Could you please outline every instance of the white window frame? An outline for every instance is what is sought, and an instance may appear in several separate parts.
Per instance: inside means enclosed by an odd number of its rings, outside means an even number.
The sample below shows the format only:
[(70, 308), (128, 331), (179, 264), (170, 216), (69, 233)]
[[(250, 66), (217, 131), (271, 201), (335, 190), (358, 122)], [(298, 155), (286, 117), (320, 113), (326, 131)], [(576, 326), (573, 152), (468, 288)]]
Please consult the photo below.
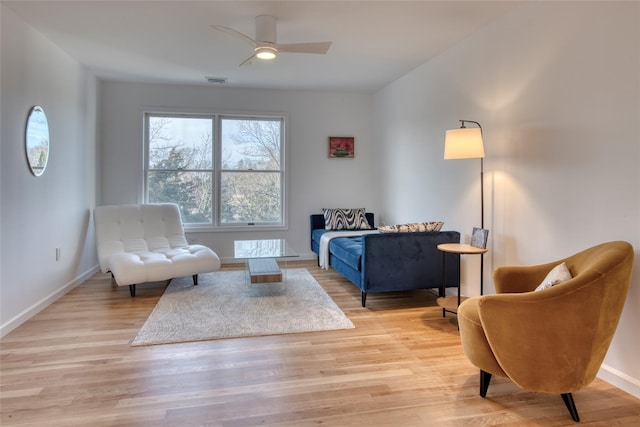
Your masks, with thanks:
[[(212, 171), (212, 185), (214, 192), (211, 223), (185, 223), (184, 227), (186, 232), (218, 232), (241, 231), (265, 231), (288, 230), (288, 174), (286, 173), (288, 160), (288, 115), (284, 113), (223, 112), (198, 111), (182, 110), (178, 112), (174, 110), (152, 109), (144, 109), (143, 114), (143, 203), (148, 203), (148, 199), (149, 149), (149, 117), (205, 118), (213, 119), (212, 146), (213, 154)], [(277, 224), (262, 223), (252, 224), (221, 224), (221, 175), (223, 171), (221, 163), (221, 119), (236, 119), (281, 120), (280, 165), (281, 222)], [(192, 170), (202, 172), (209, 172), (209, 170)]]

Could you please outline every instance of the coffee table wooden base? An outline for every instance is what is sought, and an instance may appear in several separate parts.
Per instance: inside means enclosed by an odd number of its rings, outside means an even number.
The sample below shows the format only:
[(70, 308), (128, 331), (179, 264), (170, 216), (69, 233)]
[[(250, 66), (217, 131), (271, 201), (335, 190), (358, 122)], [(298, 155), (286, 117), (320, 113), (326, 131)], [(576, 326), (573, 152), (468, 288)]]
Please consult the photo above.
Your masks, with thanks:
[(273, 258), (256, 258), (256, 259), (247, 259), (247, 266), (250, 278), (250, 283), (271, 283), (282, 282), (283, 277), (282, 272), (279, 267), (276, 260)]

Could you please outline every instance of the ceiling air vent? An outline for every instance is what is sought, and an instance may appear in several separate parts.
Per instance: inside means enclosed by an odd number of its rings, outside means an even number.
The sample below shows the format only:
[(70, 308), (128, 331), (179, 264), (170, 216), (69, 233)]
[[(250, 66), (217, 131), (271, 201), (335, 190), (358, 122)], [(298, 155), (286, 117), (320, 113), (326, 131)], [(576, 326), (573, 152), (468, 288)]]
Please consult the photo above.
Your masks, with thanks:
[(226, 84), (228, 82), (228, 78), (220, 77), (206, 77), (207, 82), (211, 84), (222, 85)]

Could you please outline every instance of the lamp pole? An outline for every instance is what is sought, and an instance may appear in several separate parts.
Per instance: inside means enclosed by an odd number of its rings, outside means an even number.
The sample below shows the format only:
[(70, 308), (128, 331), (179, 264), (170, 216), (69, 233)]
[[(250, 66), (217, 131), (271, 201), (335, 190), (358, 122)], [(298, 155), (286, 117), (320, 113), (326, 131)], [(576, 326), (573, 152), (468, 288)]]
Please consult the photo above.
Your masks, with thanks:
[[(484, 229), (484, 190), (483, 167), (483, 157), (480, 157), (480, 176), (481, 186), (480, 190), (481, 194), (481, 228)], [(484, 140), (482, 127), (479, 122), (470, 120), (459, 120), (461, 123), (461, 128), (466, 128), (465, 123), (472, 123), (478, 126), (480, 130), (481, 134), (482, 140)]]
[[(484, 229), (484, 188), (483, 165), (483, 157), (480, 157), (480, 179), (481, 187), (480, 185), (481, 201), (481, 228)], [(480, 254), (481, 258), (480, 260), (481, 264), (480, 267), (481, 271), (480, 278), (480, 294), (483, 295), (483, 289), (484, 267), (484, 254)], [(482, 139), (484, 142), (483, 132), (482, 127), (479, 122), (470, 120), (460, 120), (461, 124), (461, 128), (466, 128), (465, 122), (472, 123), (478, 126), (480, 130)]]

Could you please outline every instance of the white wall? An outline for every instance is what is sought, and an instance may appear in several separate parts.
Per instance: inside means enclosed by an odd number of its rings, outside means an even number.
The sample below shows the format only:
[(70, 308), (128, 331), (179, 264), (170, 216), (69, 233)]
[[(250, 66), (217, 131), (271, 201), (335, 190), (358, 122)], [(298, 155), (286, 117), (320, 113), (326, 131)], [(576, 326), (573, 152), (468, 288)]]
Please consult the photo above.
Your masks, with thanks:
[[(443, 161), (444, 131), (458, 127), (458, 119), (478, 120), (483, 126), (485, 139), (485, 227), (490, 229), (490, 243), (485, 265), (485, 292), (494, 293), (491, 272), (498, 266), (552, 261), (604, 241), (627, 240), (636, 248), (636, 265), (622, 318), (600, 376), (640, 398), (640, 374), (638, 328), (640, 324), (640, 211), (640, 2), (534, 2), (518, 8), (376, 94), (374, 112), (382, 195), (380, 214), (390, 222), (414, 220), (444, 220), (445, 228), (459, 230), (467, 235), (480, 221), (479, 159)], [(463, 294), (478, 295), (479, 263), (471, 257), (464, 259)]]
[[(289, 229), (285, 231), (262, 231), (191, 233), (187, 236), (191, 244), (195, 242), (209, 246), (225, 261), (233, 260), (233, 239), (268, 238), (286, 238), (295, 251), (305, 258), (311, 258), (309, 220), (310, 213), (320, 213), (323, 207), (365, 207), (375, 212), (378, 190), (370, 183), (374, 177), (371, 122), (372, 118), (372, 96), (359, 94), (294, 91), (283, 91), (107, 82), (102, 82), (102, 129), (101, 166), (102, 204), (138, 203), (142, 201), (143, 157), (142, 134), (143, 111), (147, 108), (163, 108), (177, 111), (242, 112), (283, 112), (288, 114), (290, 127), (288, 138), (288, 166)], [(355, 136), (355, 159), (328, 159), (328, 136)]]
[[(90, 213), (95, 205), (96, 183), (97, 81), (75, 61), (26, 24), (8, 8), (0, 4), (1, 26), (1, 81), (0, 208), (0, 333), (4, 335), (95, 272), (97, 262)], [(50, 155), (48, 165), (43, 175), (37, 178), (32, 175), (27, 164), (24, 147), (25, 124), (28, 112), (35, 105), (43, 106), (50, 128)], [(61, 260), (56, 262), (55, 249), (61, 247)]]

